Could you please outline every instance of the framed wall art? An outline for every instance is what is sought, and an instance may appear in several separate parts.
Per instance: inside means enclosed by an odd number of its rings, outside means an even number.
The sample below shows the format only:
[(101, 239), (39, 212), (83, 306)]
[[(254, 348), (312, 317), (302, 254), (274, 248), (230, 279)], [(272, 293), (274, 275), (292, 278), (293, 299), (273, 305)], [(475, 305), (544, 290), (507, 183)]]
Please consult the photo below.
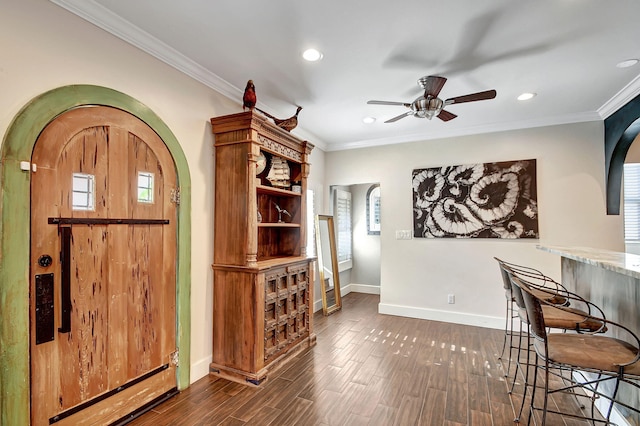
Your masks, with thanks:
[(528, 238), (539, 239), (536, 176), (536, 159), (438, 167), (413, 170), (412, 177), (414, 238), (494, 238), (511, 239)]

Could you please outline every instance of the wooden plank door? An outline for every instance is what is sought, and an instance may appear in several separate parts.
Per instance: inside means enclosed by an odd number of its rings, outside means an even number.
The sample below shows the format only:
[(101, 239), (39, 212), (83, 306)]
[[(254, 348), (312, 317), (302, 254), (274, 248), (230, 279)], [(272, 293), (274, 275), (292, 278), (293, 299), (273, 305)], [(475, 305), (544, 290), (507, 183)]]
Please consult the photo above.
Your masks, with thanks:
[(58, 117), (44, 129), (35, 146), (31, 161), (37, 167), (31, 178), (31, 415), (32, 425), (57, 424), (109, 424), (154, 399), (176, 389), (176, 376), (172, 355), (176, 350), (176, 203), (171, 200), (176, 187), (176, 172), (170, 153), (158, 135), (138, 118), (115, 108), (94, 106), (73, 109)]

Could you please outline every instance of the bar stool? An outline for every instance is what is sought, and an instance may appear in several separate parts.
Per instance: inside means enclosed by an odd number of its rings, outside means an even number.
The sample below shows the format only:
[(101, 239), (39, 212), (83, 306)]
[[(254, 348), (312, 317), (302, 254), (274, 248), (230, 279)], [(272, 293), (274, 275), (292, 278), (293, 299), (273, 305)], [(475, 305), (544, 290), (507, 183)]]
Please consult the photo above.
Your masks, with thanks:
[(508, 364), (505, 373), (506, 378), (511, 367), (511, 353), (513, 349), (518, 349), (518, 354), (520, 351), (520, 340), (522, 332), (522, 324), (519, 320), (520, 330), (518, 334), (519, 345), (514, 347), (514, 320), (519, 317), (515, 302), (510, 278), (513, 273), (532, 281), (536, 281), (540, 297), (548, 299), (553, 305), (566, 305), (569, 300), (567, 296), (569, 292), (566, 288), (538, 270), (533, 268), (512, 263), (493, 257), (499, 264), (502, 279), (506, 302), (506, 316), (503, 343), (501, 353), (498, 359), (502, 360), (507, 346), (507, 340), (509, 340), (509, 351)]
[[(561, 289), (562, 293), (560, 294), (549, 288), (529, 282), (532, 292), (549, 304), (544, 307), (545, 315), (545, 327), (580, 333), (585, 332), (606, 332), (606, 326), (601, 320), (585, 319), (585, 317), (595, 313), (601, 317), (605, 316), (600, 308), (576, 294), (567, 290), (558, 283), (556, 288)], [(526, 335), (526, 355), (523, 396), (519, 411), (514, 420), (518, 423), (523, 410), (529, 384), (530, 347), (531, 343), (528, 331), (529, 321), (523, 297), (520, 288), (513, 284), (513, 279), (519, 275), (516, 271), (503, 262), (500, 266), (503, 275), (508, 281), (513, 302), (518, 309), (514, 316), (520, 319), (520, 329), (518, 341), (518, 346), (513, 346), (513, 339), (510, 340), (510, 354), (512, 349), (516, 349), (516, 367), (509, 393), (512, 393), (516, 383), (518, 372), (522, 370), (521, 359), (521, 353), (523, 349), (523, 335)], [(546, 282), (551, 279), (539, 273), (543, 276), (528, 274), (538, 280)], [(527, 329), (523, 334), (523, 323)], [(562, 305), (564, 309), (556, 309)], [(508, 369), (510, 369), (511, 358), (510, 360)], [(571, 304), (575, 306), (568, 307)]]
[[(580, 323), (581, 333), (560, 333), (547, 331), (549, 320), (548, 315), (549, 307), (568, 313), (573, 313), (569, 308), (551, 305), (543, 299), (536, 296), (529, 282), (515, 276), (512, 279), (513, 289), (522, 296), (529, 322), (535, 356), (532, 390), (529, 419), (529, 425), (536, 409), (542, 412), (542, 425), (546, 423), (547, 413), (555, 413), (565, 416), (609, 424), (613, 406), (616, 404), (640, 414), (640, 409), (617, 400), (620, 383), (627, 383), (640, 389), (640, 370), (640, 339), (627, 327), (606, 319), (587, 314)], [(591, 417), (549, 409), (548, 396), (553, 393), (569, 391), (576, 396), (575, 389), (580, 387), (586, 389), (588, 394), (593, 394), (591, 412)], [(609, 330), (627, 338), (628, 342), (617, 338), (586, 331), (582, 326), (590, 321), (601, 323)], [(594, 417), (595, 398), (607, 398), (610, 402), (604, 421)], [(536, 397), (538, 370), (544, 372), (544, 394), (542, 407), (536, 406)], [(599, 385), (608, 381), (615, 381), (612, 395), (599, 391)], [(561, 378), (564, 384), (561, 388), (549, 389), (549, 379), (551, 375)], [(576, 381), (573, 371), (592, 373), (597, 377), (586, 378), (586, 382)]]

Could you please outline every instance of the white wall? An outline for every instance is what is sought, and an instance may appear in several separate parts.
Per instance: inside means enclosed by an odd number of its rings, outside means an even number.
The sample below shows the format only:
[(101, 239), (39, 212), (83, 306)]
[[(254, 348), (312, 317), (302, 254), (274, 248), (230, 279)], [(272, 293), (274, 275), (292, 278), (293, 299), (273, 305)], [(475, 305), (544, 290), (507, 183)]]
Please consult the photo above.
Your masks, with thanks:
[[(560, 262), (558, 257), (536, 249), (536, 244), (553, 245), (587, 246), (624, 251), (622, 222), (620, 216), (605, 216), (604, 158), (603, 122), (594, 122), (428, 141), (399, 145), (326, 153), (326, 185), (346, 185), (368, 182), (380, 182), (384, 198), (381, 204), (381, 312), (497, 327), (503, 326), (504, 296), (494, 256), (513, 262), (537, 267), (556, 278), (560, 277)], [(428, 239), (395, 240), (395, 230), (412, 230), (412, 198), (411, 173), (413, 169), (438, 166), (515, 160), (537, 159), (537, 170), (540, 240)], [(447, 296), (450, 292), (457, 297), (454, 305), (447, 304)]]
[[(211, 264), (213, 257), (213, 141), (209, 121), (211, 117), (242, 111), (239, 92), (237, 100), (231, 100), (195, 81), (148, 55), (45, 0), (0, 0), (0, 136), (2, 140), (11, 121), (22, 107), (35, 97), (54, 88), (74, 84), (93, 84), (117, 90), (137, 99), (158, 114), (176, 136), (186, 156), (190, 169), (192, 185), (191, 317), (192, 321), (191, 345), (191, 381), (195, 380), (207, 374), (212, 350), (212, 275)], [(317, 168), (312, 167), (309, 185), (322, 193), (324, 153), (316, 148), (311, 157)], [(238, 70), (248, 74), (243, 79), (255, 78), (259, 70)]]

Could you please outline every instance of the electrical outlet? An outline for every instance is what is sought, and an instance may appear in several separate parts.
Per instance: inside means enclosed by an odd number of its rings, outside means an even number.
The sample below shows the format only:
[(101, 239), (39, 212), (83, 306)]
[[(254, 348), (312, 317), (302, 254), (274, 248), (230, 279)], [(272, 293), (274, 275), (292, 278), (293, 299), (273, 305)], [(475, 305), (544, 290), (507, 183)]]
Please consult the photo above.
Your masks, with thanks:
[(448, 294), (448, 304), (455, 304), (455, 295), (453, 294)]

